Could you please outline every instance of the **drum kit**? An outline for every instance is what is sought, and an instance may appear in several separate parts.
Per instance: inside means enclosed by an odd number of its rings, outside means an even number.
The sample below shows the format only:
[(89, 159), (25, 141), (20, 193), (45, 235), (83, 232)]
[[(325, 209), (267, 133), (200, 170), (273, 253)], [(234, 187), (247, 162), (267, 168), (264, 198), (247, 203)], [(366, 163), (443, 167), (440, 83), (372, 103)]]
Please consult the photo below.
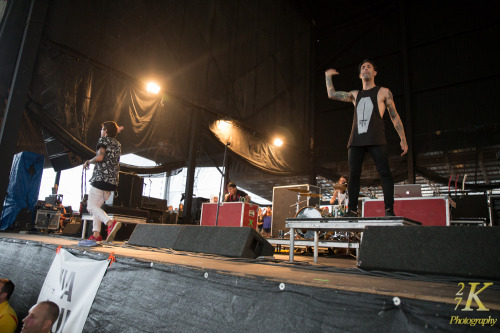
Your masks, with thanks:
[(296, 206), (296, 218), (299, 211), (299, 207), (300, 203), (305, 202), (307, 199), (301, 201), (301, 196), (308, 197), (322, 197), (322, 195), (321, 194), (313, 193), (305, 189), (295, 188), (288, 188), (289, 191), (297, 192), (297, 202), (290, 206)]
[[(307, 206), (299, 210), (300, 203), (307, 201), (305, 200), (301, 200), (300, 196), (311, 197), (322, 197), (322, 194), (312, 193), (306, 189), (296, 188), (288, 188), (289, 191), (297, 192), (297, 202), (290, 206), (296, 206), (295, 217), (309, 218), (324, 217), (338, 217), (343, 216), (346, 212), (346, 205), (333, 205), (332, 213), (326, 213), (322, 211), (315, 207)], [(347, 188), (347, 184), (332, 184), (333, 188), (337, 190), (345, 191)]]
[[(301, 201), (301, 196), (306, 197), (317, 197), (319, 198), (323, 196), (317, 193), (313, 193), (306, 189), (296, 188), (288, 188), (289, 191), (297, 192), (297, 202), (289, 207), (296, 206), (295, 213), (295, 217), (308, 218), (321, 218), (322, 216), (320, 210), (314, 207), (308, 206), (304, 207), (300, 209), (300, 204), (306, 201), (307, 199)], [(297, 233), (300, 235), (304, 234), (308, 231), (297, 230)]]
[[(346, 205), (332, 205), (332, 212), (325, 212), (316, 207), (309, 206), (303, 207), (299, 209), (299, 205), (307, 200), (301, 200), (301, 196), (308, 197), (322, 197), (322, 194), (312, 193), (305, 189), (295, 188), (290, 188), (287, 190), (297, 192), (297, 202), (290, 206), (296, 206), (296, 211), (295, 218), (314, 218), (337, 217), (342, 217), (347, 212)], [(329, 233), (322, 233), (319, 238), (345, 241), (350, 235), (346, 232), (335, 232), (333, 235)], [(311, 238), (315, 236), (312, 231), (297, 229), (296, 228), (297, 234), (303, 238)], [(332, 184), (333, 188), (336, 190), (346, 191), (347, 184)]]

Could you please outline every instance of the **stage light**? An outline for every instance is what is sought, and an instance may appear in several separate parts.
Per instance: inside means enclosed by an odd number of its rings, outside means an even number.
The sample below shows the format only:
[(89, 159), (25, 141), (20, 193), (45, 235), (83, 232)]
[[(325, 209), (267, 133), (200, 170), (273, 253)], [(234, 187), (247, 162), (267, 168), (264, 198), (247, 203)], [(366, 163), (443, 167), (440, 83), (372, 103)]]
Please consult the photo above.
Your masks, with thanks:
[(231, 127), (231, 123), (229, 121), (223, 120), (219, 120), (217, 124), (217, 128), (221, 131), (226, 131)]
[(157, 84), (153, 82), (149, 82), (146, 87), (147, 91), (156, 94), (158, 94), (159, 90), (160, 92), (160, 88)]
[(273, 144), (278, 147), (280, 147), (284, 144), (283, 143), (282, 139), (278, 138), (275, 138)]

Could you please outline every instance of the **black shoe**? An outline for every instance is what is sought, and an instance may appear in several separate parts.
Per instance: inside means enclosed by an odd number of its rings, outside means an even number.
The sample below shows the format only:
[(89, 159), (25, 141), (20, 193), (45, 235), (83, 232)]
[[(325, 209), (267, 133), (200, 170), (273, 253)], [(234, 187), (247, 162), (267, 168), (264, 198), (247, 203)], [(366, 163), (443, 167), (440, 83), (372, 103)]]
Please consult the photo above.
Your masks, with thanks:
[(396, 216), (393, 210), (394, 209), (389, 209), (385, 210), (385, 216), (388, 217), (394, 217)]
[(359, 217), (357, 212), (349, 210), (346, 214), (341, 217), (349, 217), (347, 218), (355, 217)]

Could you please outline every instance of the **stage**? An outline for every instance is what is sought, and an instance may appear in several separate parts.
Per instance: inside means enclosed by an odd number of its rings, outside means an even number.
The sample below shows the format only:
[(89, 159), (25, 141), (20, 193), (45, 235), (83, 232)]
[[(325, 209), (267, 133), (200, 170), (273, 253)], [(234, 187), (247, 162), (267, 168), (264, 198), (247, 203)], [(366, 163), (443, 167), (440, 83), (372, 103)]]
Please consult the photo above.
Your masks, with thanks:
[[(401, 272), (364, 271), (358, 268), (356, 259), (350, 255), (335, 255), (321, 249), (315, 264), (313, 254), (295, 252), (294, 262), (290, 262), (288, 250), (277, 253), (272, 256), (251, 259), (233, 258), (189, 252), (180, 252), (167, 249), (131, 246), (122, 241), (91, 248), (78, 247), (79, 238), (56, 235), (0, 233), (0, 277), (12, 279), (17, 286), (10, 302), (21, 320), (36, 301), (46, 274), (55, 256), (57, 247), (61, 246), (76, 256), (104, 260), (112, 253), (116, 258), (105, 274), (84, 328), (84, 332), (234, 332), (238, 331), (261, 332), (366, 332), (481, 331), (498, 331), (500, 315), (500, 282), (473, 278), (412, 274)], [(477, 305), (472, 301), (473, 311), (462, 311), (468, 294), (464, 288), (464, 302), (457, 307), (457, 296), (461, 284), (494, 282), (494, 284), (477, 296), (488, 311), (476, 311)], [(471, 318), (484, 319), (473, 326), (468, 322)]]

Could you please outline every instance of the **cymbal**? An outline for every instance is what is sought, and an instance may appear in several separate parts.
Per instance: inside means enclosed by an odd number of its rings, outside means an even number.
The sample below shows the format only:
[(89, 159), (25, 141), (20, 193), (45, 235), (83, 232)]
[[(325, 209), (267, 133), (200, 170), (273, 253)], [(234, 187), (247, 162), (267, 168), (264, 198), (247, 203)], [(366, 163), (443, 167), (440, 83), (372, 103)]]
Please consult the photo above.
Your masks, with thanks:
[(332, 184), (333, 188), (333, 189), (340, 190), (345, 190), (347, 188), (347, 184)]
[(289, 191), (291, 191), (303, 193), (309, 193), (309, 191), (305, 189), (295, 188), (288, 188)]
[(322, 197), (322, 195), (321, 194), (311, 193), (302, 193), (300, 194), (304, 196), (317, 197)]

